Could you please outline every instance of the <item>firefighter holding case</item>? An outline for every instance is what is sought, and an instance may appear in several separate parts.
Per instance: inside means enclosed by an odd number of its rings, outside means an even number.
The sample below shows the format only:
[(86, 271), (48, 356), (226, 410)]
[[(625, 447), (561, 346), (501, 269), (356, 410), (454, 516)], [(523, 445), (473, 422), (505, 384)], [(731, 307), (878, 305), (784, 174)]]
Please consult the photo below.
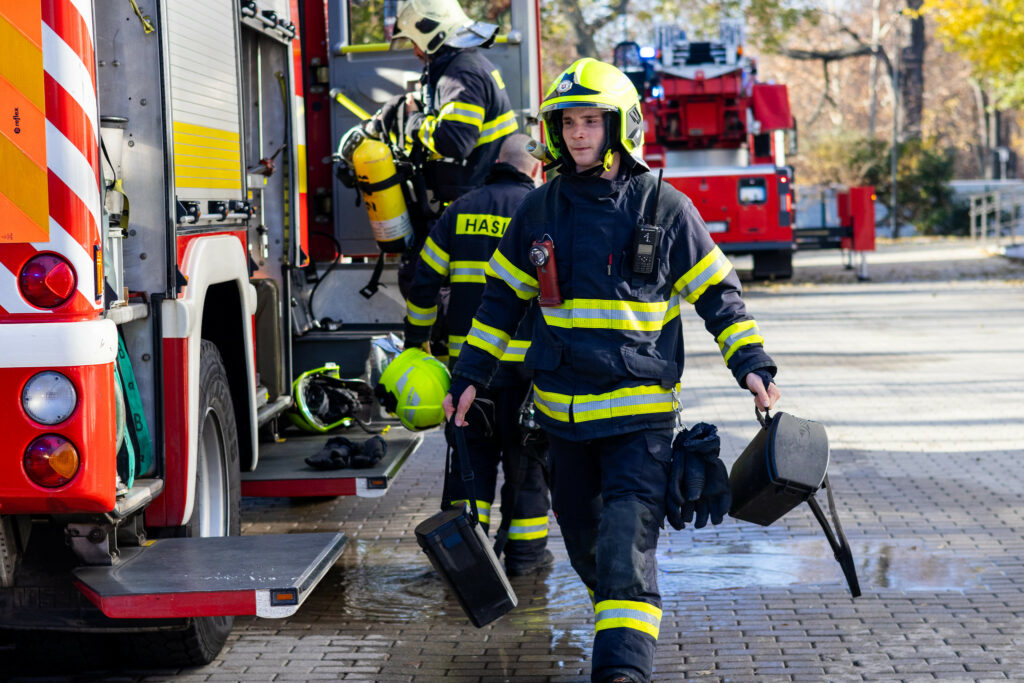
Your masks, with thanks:
[[(673, 441), (683, 363), (680, 306), (683, 299), (700, 314), (739, 386), (753, 393), (756, 407), (766, 410), (779, 400), (774, 361), (767, 355), (756, 323), (746, 312), (737, 275), (710, 235), (690, 199), (652, 176), (642, 157), (642, 117), (636, 88), (619, 69), (593, 59), (580, 59), (559, 76), (548, 91), (540, 108), (551, 154), (561, 164), (559, 176), (525, 197), (488, 265), (486, 288), (454, 370), (444, 410), (456, 425), (473, 424), (476, 411), (467, 412), (478, 392), (489, 384), (532, 300), (539, 298), (525, 366), (534, 373), (534, 399), (542, 427), (548, 434), (553, 507), (572, 565), (590, 591), (596, 611), (592, 674), (593, 681), (623, 683), (650, 681), (661, 616), (661, 601), (656, 580), (655, 546), (668, 511), (674, 526), (682, 527), (678, 492), (694, 489), (695, 481), (683, 481), (684, 467), (673, 467)], [(707, 487), (720, 486), (721, 470), (709, 465)]]
[[(405, 335), (407, 349), (427, 342), (437, 315), (437, 293), (446, 281), (451, 282), (448, 312), (448, 347), (452, 364), (459, 356), (484, 289), (485, 269), (515, 210), (541, 179), (541, 164), (526, 151), (529, 136), (516, 134), (507, 137), (484, 185), (456, 200), (447, 208), (426, 239), (407, 300)], [(502, 526), (497, 533), (499, 547), (504, 544), (506, 572), (513, 576), (532, 573), (552, 563), (553, 557), (547, 549), (549, 496), (545, 476), (546, 454), (542, 435), (520, 426), (520, 411), (528, 398), (530, 381), (521, 368), (530, 343), (525, 335), (513, 335), (499, 362), (497, 372), (488, 388), (481, 388), (471, 413), (473, 425), (467, 429), (466, 440), (481, 524), (488, 529), (497, 478), (497, 466), (501, 463), (506, 480), (501, 491)], [(464, 501), (468, 495), (455, 458), (455, 471), (447, 473), (446, 490), (452, 500), (443, 501), (444, 505)]]

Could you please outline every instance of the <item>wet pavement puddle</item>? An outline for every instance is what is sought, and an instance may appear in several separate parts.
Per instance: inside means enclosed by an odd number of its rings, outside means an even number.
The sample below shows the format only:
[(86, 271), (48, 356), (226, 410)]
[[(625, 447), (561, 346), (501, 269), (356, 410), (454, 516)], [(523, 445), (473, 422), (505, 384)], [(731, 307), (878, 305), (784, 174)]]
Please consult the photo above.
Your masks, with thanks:
[[(804, 540), (733, 542), (704, 541), (659, 549), (659, 587), (663, 595), (743, 588), (782, 588), (801, 585), (826, 586), (832, 584), (845, 588), (845, 579), (825, 540)], [(418, 546), (404, 543), (390, 545), (356, 540), (333, 575), (334, 595), (342, 602), (331, 607), (357, 620), (408, 622), (462, 614), (460, 610)], [(982, 585), (982, 574), (996, 569), (993, 563), (983, 557), (964, 555), (948, 547), (931, 548), (924, 545), (869, 541), (851, 543), (861, 587), (867, 593), (874, 589), (913, 591), (961, 591)], [(560, 561), (543, 576), (512, 580), (520, 604), (507, 618), (521, 622), (525, 629), (534, 621), (550, 622), (554, 614), (574, 619), (593, 610), (586, 592), (567, 561)], [(588, 636), (568, 630), (561, 635), (562, 642), (576, 644)]]
[[(821, 585), (836, 582), (845, 586), (845, 580), (827, 542), (823, 539), (819, 541), (803, 540), (736, 542), (703, 542), (659, 553), (659, 585), (662, 592), (705, 592), (710, 590), (755, 587), (773, 588), (800, 585)], [(872, 588), (911, 591), (959, 591), (980, 585), (982, 573), (994, 568), (992, 562), (977, 556), (964, 556), (949, 548), (929, 548), (923, 545), (873, 542), (850, 543), (861, 587), (866, 592)]]

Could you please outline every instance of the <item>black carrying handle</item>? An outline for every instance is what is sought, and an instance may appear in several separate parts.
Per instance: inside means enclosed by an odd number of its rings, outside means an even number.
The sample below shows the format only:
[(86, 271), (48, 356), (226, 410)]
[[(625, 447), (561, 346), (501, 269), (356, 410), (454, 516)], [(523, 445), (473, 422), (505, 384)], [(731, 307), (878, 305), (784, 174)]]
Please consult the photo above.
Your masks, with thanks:
[(813, 494), (808, 498), (807, 502), (823, 530), (847, 581), (852, 597), (856, 598), (861, 595), (861, 591), (852, 552), (839, 520), (830, 484), (826, 473), (823, 482), (823, 486), (826, 490), (829, 509), (835, 528), (835, 533), (830, 527), (827, 519)]
[[(465, 435), (465, 428), (456, 426), (453, 423), (452, 427), (455, 434), (456, 445), (455, 450), (459, 459), (460, 468), (462, 481), (466, 483), (466, 490), (472, 514), (472, 523), (476, 524), (479, 520), (478, 506), (476, 501), (475, 488), (473, 483), (475, 478), (469, 459)], [(449, 466), (452, 448), (449, 446), (446, 456), (446, 472)], [(442, 495), (442, 506), (447, 497), (447, 490)]]

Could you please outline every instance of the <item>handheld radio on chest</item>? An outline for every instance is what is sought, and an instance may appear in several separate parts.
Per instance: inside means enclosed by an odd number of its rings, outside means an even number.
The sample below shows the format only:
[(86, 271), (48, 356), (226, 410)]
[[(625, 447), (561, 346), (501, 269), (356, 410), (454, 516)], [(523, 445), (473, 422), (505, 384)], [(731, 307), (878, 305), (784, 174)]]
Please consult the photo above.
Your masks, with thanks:
[(642, 217), (634, 229), (631, 264), (632, 272), (637, 275), (649, 275), (655, 271), (658, 261), (657, 255), (663, 229), (656, 222), (657, 211), (661, 186), (661, 179), (663, 171), (659, 171), (659, 175), (654, 195), (653, 205), (648, 221)]

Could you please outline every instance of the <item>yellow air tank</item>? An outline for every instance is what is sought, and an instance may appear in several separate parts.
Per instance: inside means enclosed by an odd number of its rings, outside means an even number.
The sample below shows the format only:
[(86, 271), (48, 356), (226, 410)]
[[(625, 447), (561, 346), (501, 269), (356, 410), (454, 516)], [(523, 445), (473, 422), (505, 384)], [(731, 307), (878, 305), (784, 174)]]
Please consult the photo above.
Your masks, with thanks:
[(400, 253), (405, 251), (412, 239), (413, 228), (391, 151), (386, 144), (365, 134), (358, 127), (345, 136), (350, 139), (343, 141), (343, 157), (355, 173), (360, 191), (366, 206), (373, 235), (381, 250), (388, 253)]

